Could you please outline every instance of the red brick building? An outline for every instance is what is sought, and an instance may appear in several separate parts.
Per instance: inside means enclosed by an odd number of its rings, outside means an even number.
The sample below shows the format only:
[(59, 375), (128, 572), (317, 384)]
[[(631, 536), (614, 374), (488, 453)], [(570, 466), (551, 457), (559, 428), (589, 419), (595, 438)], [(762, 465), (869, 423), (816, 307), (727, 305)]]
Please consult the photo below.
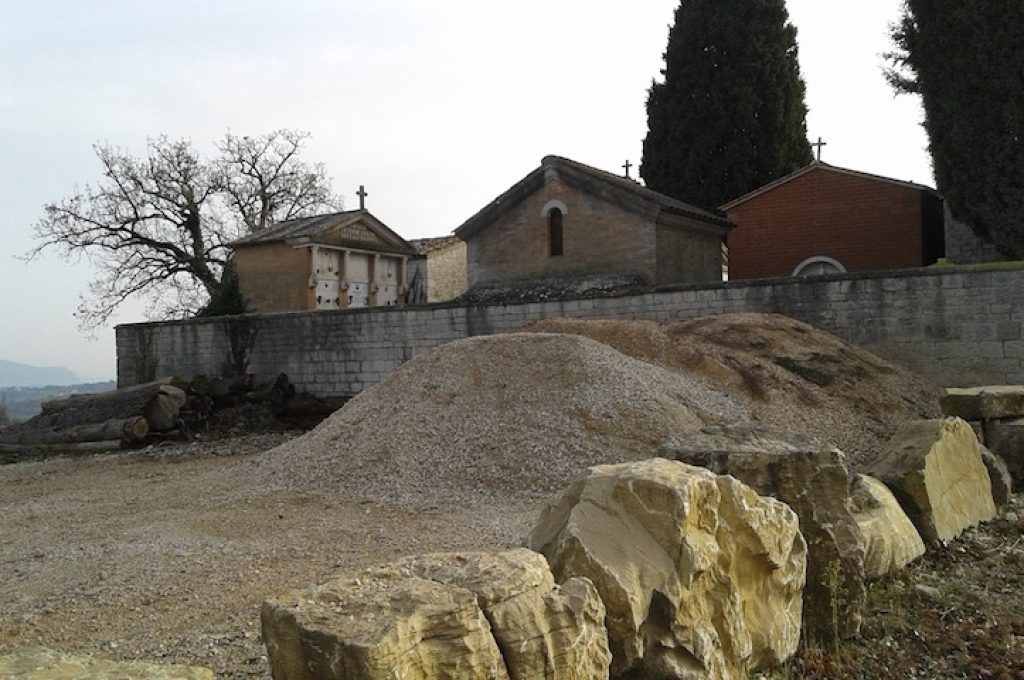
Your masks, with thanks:
[(919, 267), (932, 264), (944, 255), (943, 216), (942, 198), (935, 190), (925, 186), (814, 162), (801, 169), (722, 206), (736, 226), (728, 236), (729, 279), (797, 276)]

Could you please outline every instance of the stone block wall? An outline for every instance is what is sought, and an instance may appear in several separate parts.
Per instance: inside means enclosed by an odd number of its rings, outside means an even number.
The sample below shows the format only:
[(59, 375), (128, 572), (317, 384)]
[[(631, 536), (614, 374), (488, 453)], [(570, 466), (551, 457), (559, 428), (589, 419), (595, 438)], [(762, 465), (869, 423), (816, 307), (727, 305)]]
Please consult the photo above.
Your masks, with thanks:
[[(571, 276), (596, 272), (638, 275), (651, 282), (655, 281), (655, 226), (652, 220), (637, 215), (577, 190), (556, 179), (547, 182), (538, 190), (499, 217), (492, 225), (468, 238), (467, 249), (468, 286), (526, 279)], [(563, 207), (563, 255), (550, 256), (549, 223), (545, 209), (553, 201)]]
[(679, 286), (634, 296), (487, 306), (430, 305), (421, 307), (285, 313), (118, 326), (117, 331), (118, 385), (126, 386), (168, 374), (220, 374), (227, 366), (266, 377), (284, 371), (299, 388), (320, 395), (354, 394), (376, 383), (402, 363), (436, 345), (470, 336), (518, 330), (532, 321), (554, 317), (642, 319), (669, 321), (734, 311), (776, 312), (798, 318), (918, 371), (945, 386), (963, 386), (1002, 383), (1024, 383), (1024, 268), (977, 270), (912, 270), (808, 279), (775, 279), (736, 283)]
[(459, 239), (430, 251), (427, 255), (427, 302), (442, 302), (455, 298), (467, 290), (466, 244)]

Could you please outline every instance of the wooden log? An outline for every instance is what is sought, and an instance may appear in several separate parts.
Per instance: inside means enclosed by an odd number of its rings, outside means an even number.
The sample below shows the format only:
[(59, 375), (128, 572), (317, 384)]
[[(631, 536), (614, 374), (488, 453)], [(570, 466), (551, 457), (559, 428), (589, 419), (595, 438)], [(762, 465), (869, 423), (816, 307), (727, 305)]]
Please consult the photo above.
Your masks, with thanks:
[(186, 393), (180, 389), (169, 384), (161, 386), (159, 391), (146, 406), (143, 412), (151, 430), (156, 431), (170, 430), (176, 427), (180, 410), (186, 403), (188, 399)]
[(110, 441), (116, 440), (134, 444), (145, 439), (149, 432), (149, 424), (144, 416), (134, 416), (125, 419), (111, 419), (98, 423), (90, 423), (55, 429), (31, 428), (11, 428), (0, 433), (0, 443), (5, 443), (32, 446), (43, 444), (69, 444), (85, 442)]
[(257, 386), (245, 395), (246, 401), (253, 403), (268, 402), (278, 405), (283, 404), (285, 400), (294, 395), (295, 391), (294, 386), (290, 382), (286, 374), (282, 373), (273, 378)]
[(163, 379), (123, 389), (91, 394), (73, 395), (68, 398), (46, 402), (43, 408), (43, 413), (31, 420), (41, 419), (44, 427), (61, 427), (100, 422), (113, 418), (124, 418), (142, 414), (146, 406), (152, 398), (161, 392), (161, 388), (169, 383), (170, 378)]
[(108, 440), (107, 441), (81, 442), (54, 444), (40, 444), (28, 445), (0, 443), (0, 452), (9, 453), (26, 453), (35, 451), (52, 452), (96, 452), (117, 450), (123, 447), (122, 440)]

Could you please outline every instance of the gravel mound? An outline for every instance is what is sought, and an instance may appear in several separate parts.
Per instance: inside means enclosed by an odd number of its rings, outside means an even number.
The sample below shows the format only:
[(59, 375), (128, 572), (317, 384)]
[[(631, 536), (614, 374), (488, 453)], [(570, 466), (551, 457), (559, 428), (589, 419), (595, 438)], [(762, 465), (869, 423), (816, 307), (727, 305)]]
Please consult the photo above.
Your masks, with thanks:
[(263, 454), (255, 474), (257, 484), (303, 491), (337, 493), (390, 502), (436, 499), (443, 502), (471, 496), (549, 496), (589, 465), (648, 458), (668, 435), (700, 428), (704, 425), (749, 422), (749, 410), (737, 399), (721, 392), (703, 375), (675, 371), (625, 355), (608, 346), (577, 334), (520, 333), (475, 337), (446, 344), (404, 364), (376, 386), (363, 392), (309, 433)]
[(852, 467), (860, 470), (871, 462), (901, 423), (909, 419), (939, 417), (940, 389), (915, 373), (884, 360), (829, 333), (783, 315), (752, 313), (733, 313), (662, 324), (654, 322), (553, 319), (537, 322), (528, 328), (538, 332), (578, 333), (608, 345), (623, 353), (685, 375), (706, 377), (716, 390), (743, 402), (755, 420), (771, 428), (800, 432), (840, 447)]

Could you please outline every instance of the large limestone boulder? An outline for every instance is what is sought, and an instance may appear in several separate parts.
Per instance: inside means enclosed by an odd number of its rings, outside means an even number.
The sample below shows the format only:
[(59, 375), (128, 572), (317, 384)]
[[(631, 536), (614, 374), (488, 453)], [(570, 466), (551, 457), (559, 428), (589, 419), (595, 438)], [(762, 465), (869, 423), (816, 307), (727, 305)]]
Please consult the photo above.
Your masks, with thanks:
[(941, 406), (943, 414), (950, 417), (957, 417), (967, 420), (986, 420), (1024, 417), (1024, 385), (993, 385), (989, 386), (962, 388), (947, 388), (941, 400)]
[(872, 580), (897, 571), (925, 554), (925, 545), (918, 532), (892, 493), (882, 482), (867, 475), (856, 475), (853, 480), (850, 496), (854, 509), (854, 517), (859, 527), (862, 541), (865, 577)]
[(960, 418), (910, 421), (899, 428), (880, 457), (866, 470), (867, 474), (880, 480), (890, 488), (926, 543), (930, 544), (955, 539), (964, 529), (994, 518), (996, 511), (991, 490), (991, 481), (981, 456), (979, 443), (972, 428)]
[(762, 497), (737, 479), (674, 461), (655, 459), (646, 461), (591, 467), (545, 509), (530, 537), (530, 546), (546, 555), (558, 581), (584, 576), (595, 584), (606, 607), (613, 676), (697, 679), (745, 678), (749, 669), (778, 664), (796, 651), (801, 627), (801, 597), (806, 565), (806, 547), (794, 512), (777, 500)]
[(175, 665), (161, 665), (139, 662), (117, 662), (80, 655), (71, 655), (43, 648), (32, 648), (0, 656), (0, 678), (7, 680), (127, 680), (137, 678), (151, 680), (214, 680), (213, 671), (204, 668)]
[(1009, 501), (1013, 491), (1013, 478), (1005, 461), (998, 455), (993, 452), (987, 447), (982, 444), (979, 448), (983, 462), (989, 474), (993, 500), (997, 510), (1006, 505)]
[[(837, 633), (843, 637), (853, 637), (859, 632), (866, 595), (862, 540), (849, 497), (850, 479), (843, 452), (796, 433), (775, 432), (744, 426), (706, 428), (697, 433), (679, 436), (661, 447), (659, 455), (706, 468), (716, 473), (732, 475), (762, 494), (774, 497), (790, 506), (796, 513), (808, 548), (806, 585), (804, 591), (804, 629), (818, 639), (830, 639)], [(838, 627), (837, 631), (833, 606), (838, 608)]]
[(511, 678), (525, 680), (535, 678), (607, 678), (611, 658), (604, 624), (605, 608), (593, 584), (585, 578), (572, 578), (557, 587), (544, 555), (522, 548), (496, 554), (478, 553), (429, 555), (407, 559), (397, 564), (399, 570), (426, 579), (472, 591), (488, 621)]
[(1015, 418), (1006, 420), (990, 421), (985, 423), (985, 444), (1005, 462), (1009, 473), (1018, 489), (1024, 488), (1024, 418)]
[(466, 678), (493, 679), (513, 678), (584, 679), (607, 678), (610, 656), (604, 624), (605, 611), (593, 583), (575, 578), (558, 587), (543, 557), (524, 548), (494, 555), (475, 553), (426, 555), (340, 577), (318, 587), (264, 603), (262, 611), (263, 632), (274, 680)]

